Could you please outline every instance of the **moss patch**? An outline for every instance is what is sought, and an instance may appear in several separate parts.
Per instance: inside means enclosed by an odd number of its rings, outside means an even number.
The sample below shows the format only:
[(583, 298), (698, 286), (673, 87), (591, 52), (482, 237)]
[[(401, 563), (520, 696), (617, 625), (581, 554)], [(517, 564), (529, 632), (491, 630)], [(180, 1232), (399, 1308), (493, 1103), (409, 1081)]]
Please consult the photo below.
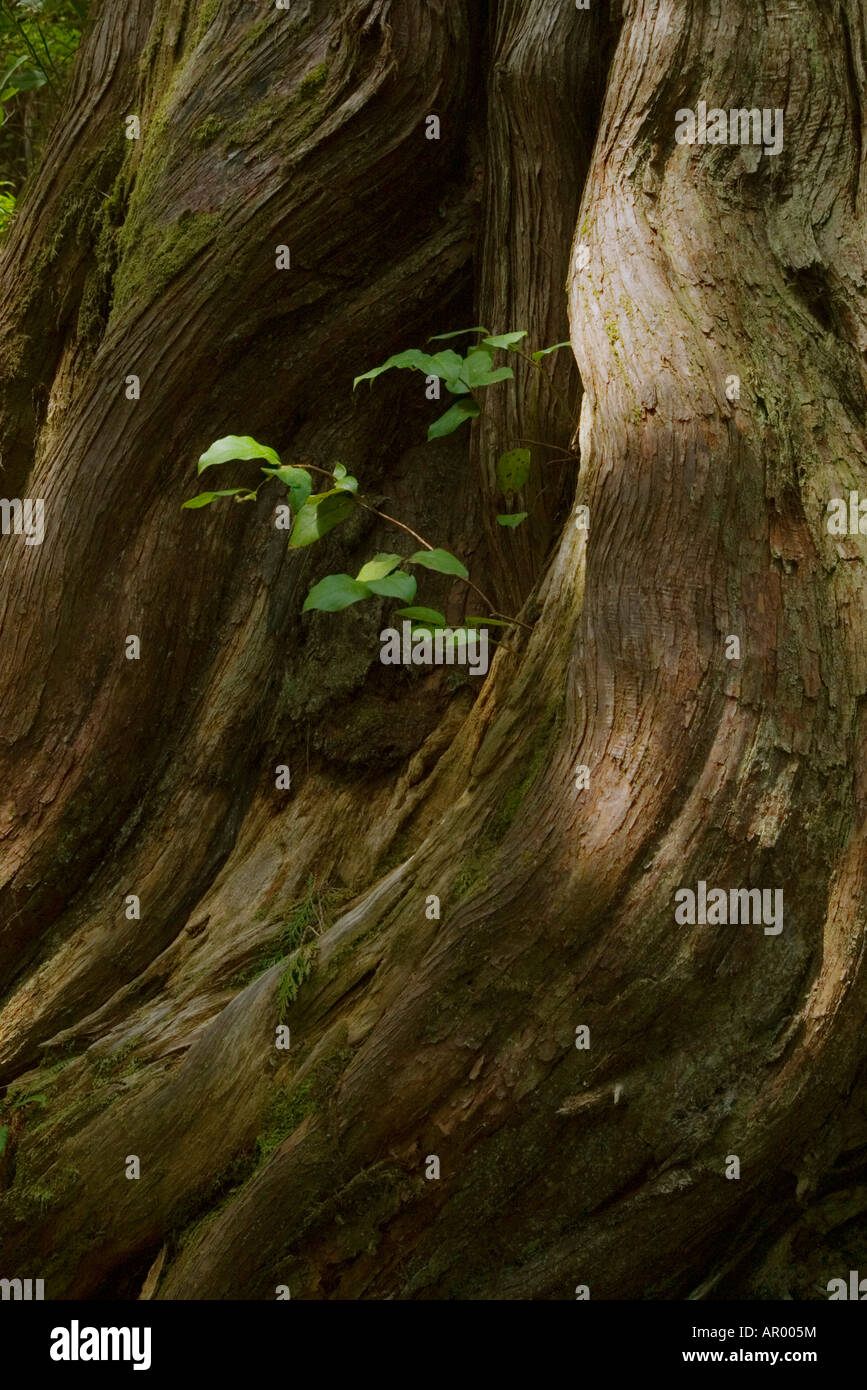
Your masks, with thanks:
[(169, 224), (148, 224), (143, 227), (134, 218), (128, 221), (120, 235), (120, 258), (115, 287), (114, 304), (118, 309), (139, 295), (149, 301), (157, 296), (217, 235), (221, 219), (217, 213), (185, 213), (176, 222)]
[(302, 1121), (310, 1114), (325, 1107), (333, 1094), (341, 1076), (354, 1055), (354, 1049), (345, 1047), (322, 1062), (306, 1077), (297, 1083), (282, 1087), (274, 1095), (265, 1116), (263, 1130), (255, 1142), (259, 1160), (264, 1159), (298, 1128)]
[(37, 1220), (53, 1207), (59, 1205), (67, 1194), (77, 1185), (80, 1175), (77, 1169), (66, 1165), (28, 1182), (24, 1166), (19, 1163), (13, 1185), (0, 1199), (0, 1214), (8, 1215), (16, 1222), (28, 1222)]
[(255, 1168), (257, 1161), (255, 1153), (249, 1150), (232, 1158), (216, 1176), (189, 1196), (174, 1213), (172, 1229), (168, 1236), (170, 1250), (174, 1254), (195, 1240), (210, 1223), (231, 1203)]
[(297, 97), (310, 97), (320, 90), (327, 80), (328, 71), (326, 62), (322, 62), (311, 70), (302, 78), (297, 90)]
[(94, 1056), (87, 1054), (86, 1060), (96, 1083), (100, 1084), (133, 1074), (141, 1064), (133, 1055), (136, 1039), (131, 1039), (113, 1052), (106, 1055)]
[(192, 142), (198, 145), (205, 145), (211, 143), (225, 128), (227, 123), (224, 119), (212, 114), (205, 118), (192, 133)]
[(318, 125), (323, 108), (322, 96), (328, 75), (327, 65), (323, 62), (309, 71), (289, 93), (282, 93), (272, 90), (230, 128), (223, 152), (239, 147), (245, 148), (267, 136), (271, 144), (277, 138), (283, 146), (288, 142), (294, 144), (307, 137)]

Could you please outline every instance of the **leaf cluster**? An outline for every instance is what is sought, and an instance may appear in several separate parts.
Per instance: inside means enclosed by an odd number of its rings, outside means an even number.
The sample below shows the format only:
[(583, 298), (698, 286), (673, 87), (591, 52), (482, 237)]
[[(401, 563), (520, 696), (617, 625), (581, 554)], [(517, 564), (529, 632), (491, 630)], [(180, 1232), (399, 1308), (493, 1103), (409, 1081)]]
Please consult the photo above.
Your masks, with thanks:
[[(290, 550), (310, 546), (348, 519), (359, 506), (408, 533), (422, 546), (407, 557), (379, 551), (353, 576), (346, 573), (328, 574), (310, 589), (302, 610), (336, 612), (372, 598), (393, 598), (405, 605), (395, 615), (436, 628), (448, 628), (445, 616), (436, 609), (414, 605), (418, 582), (410, 567), (418, 567), (454, 577), (475, 588), (492, 612), (490, 617), (466, 618), (467, 629), (482, 625), (506, 626), (517, 621), (496, 614), (490, 602), (471, 580), (465, 564), (445, 549), (430, 544), (401, 522), (385, 515), (359, 495), (359, 481), (339, 462), (326, 469), (284, 464), (277, 451), (249, 436), (230, 436), (217, 440), (198, 460), (198, 472), (238, 460), (259, 460), (264, 480), (257, 488), (239, 487), (203, 492), (183, 503), (184, 508), (199, 509), (222, 497), (233, 497), (237, 503), (256, 500), (260, 488), (273, 479), (284, 486), (291, 519)], [(483, 335), (462, 355), (450, 347), (432, 353), (410, 348), (354, 379), (353, 390), (363, 381), (373, 382), (390, 369), (421, 371), (426, 377), (439, 379), (457, 400), (428, 430), (428, 440), (446, 436), (481, 413), (475, 394), (481, 389), (515, 377), (512, 368), (493, 365), (496, 351), (518, 352), (541, 371), (540, 362), (545, 356), (569, 344), (561, 343), (526, 356), (520, 348), (527, 331), (492, 335), (483, 326), (437, 336), (433, 341), (445, 341), (472, 334)], [(525, 488), (531, 473), (531, 452), (525, 447), (504, 452), (497, 464), (498, 483), (505, 498), (511, 500)], [(528, 516), (526, 510), (498, 514), (499, 525), (514, 529)], [(329, 485), (314, 493), (313, 472), (324, 476)]]

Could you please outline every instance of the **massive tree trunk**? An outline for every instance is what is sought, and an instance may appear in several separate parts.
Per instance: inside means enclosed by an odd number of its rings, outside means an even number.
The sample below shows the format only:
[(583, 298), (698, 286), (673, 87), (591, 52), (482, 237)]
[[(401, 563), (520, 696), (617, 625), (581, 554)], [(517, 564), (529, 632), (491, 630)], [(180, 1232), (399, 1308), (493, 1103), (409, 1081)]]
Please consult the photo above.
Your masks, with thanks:
[[(581, 12), (562, 0), (310, 0), (290, 6), (100, 0), (47, 162), (27, 194), (2, 256), (0, 441), (5, 495), (46, 499), (45, 544), (3, 536), (0, 1121), (10, 1131), (0, 1165), (0, 1274), (45, 1277), (48, 1297), (219, 1298), (423, 1298), (625, 1297), (819, 1296), (867, 1230), (865, 1093), (863, 541), (826, 532), (826, 500), (863, 485), (866, 329), (862, 118), (867, 32), (862, 4), (793, 0), (782, 17), (742, 0), (634, 0)], [(266, 488), (255, 506), (181, 512), (201, 449), (224, 433), (252, 433), (296, 460), (347, 462), (390, 512), (470, 560), (473, 579), (530, 625), (505, 641), (481, 692), (379, 665), (381, 612), (299, 616), (307, 586), (328, 569), (351, 569), (394, 538), (378, 520), (353, 522), (311, 552), (288, 553)], [(431, 413), (417, 376), (351, 394), (351, 377), (398, 349), (468, 323), (530, 330), (535, 346), (572, 336), (554, 379), (572, 421), (522, 373), (490, 403), (472, 435), (417, 448)], [(675, 142), (677, 110), (708, 106), (784, 109), (783, 152)], [(784, 926), (677, 924), (674, 894), (697, 885), (784, 890)], [(497, 450), (535, 439), (529, 526), (506, 534), (493, 524)], [(292, 791), (275, 790), (276, 765), (292, 767)], [(589, 507), (589, 533), (572, 523), (572, 502)], [(128, 114), (140, 115), (141, 140), (124, 139)], [(275, 270), (276, 246), (290, 247), (292, 270)], [(457, 615), (459, 593), (429, 589)], [(292, 1048), (274, 1047), (284, 1013)]]

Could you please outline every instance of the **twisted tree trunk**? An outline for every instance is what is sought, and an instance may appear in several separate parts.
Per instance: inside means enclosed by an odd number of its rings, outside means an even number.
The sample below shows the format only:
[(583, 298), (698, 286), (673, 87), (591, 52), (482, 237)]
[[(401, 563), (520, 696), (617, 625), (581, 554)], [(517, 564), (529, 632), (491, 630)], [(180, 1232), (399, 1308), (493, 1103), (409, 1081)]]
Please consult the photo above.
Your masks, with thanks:
[[(739, 0), (635, 0), (582, 12), (558, 0), (339, 0), (276, 7), (103, 0), (81, 52), (64, 119), (2, 256), (0, 440), (6, 494), (46, 499), (45, 544), (2, 538), (2, 926), (0, 1274), (45, 1277), (47, 1297), (271, 1298), (285, 1284), (294, 1298), (572, 1298), (579, 1283), (594, 1297), (822, 1296), (865, 1216), (864, 768), (863, 542), (827, 534), (825, 505), (863, 480), (865, 393), (863, 120), (867, 26), (861, 4), (795, 0), (780, 17)], [(312, 552), (288, 553), (266, 490), (256, 506), (181, 512), (201, 449), (223, 433), (252, 433), (296, 460), (345, 461), (393, 515), (466, 557), (480, 585), (535, 625), (504, 643), (481, 694), (379, 665), (380, 612), (298, 616), (312, 579), (394, 543), (378, 522), (353, 521)], [(473, 436), (416, 448), (430, 413), (417, 377), (351, 395), (350, 378), (395, 350), (465, 323), (528, 330), (539, 345), (570, 334), (581, 379), (580, 474), (561, 460), (578, 428), (523, 376), (492, 399)], [(697, 105), (784, 110), (783, 150), (676, 143), (677, 112)], [(677, 923), (674, 895), (699, 884), (784, 890), (784, 928)], [(494, 525), (496, 452), (521, 437), (536, 440), (529, 527), (505, 535)], [(577, 369), (562, 362), (557, 395), (576, 406)], [(589, 532), (567, 513), (572, 499), (589, 509)], [(140, 115), (141, 140), (123, 138), (127, 115)], [(291, 792), (274, 788), (280, 764), (292, 767)], [(274, 1046), (281, 1019), (292, 1028), (288, 1052)], [(290, 247), (292, 270), (275, 270), (277, 246)]]

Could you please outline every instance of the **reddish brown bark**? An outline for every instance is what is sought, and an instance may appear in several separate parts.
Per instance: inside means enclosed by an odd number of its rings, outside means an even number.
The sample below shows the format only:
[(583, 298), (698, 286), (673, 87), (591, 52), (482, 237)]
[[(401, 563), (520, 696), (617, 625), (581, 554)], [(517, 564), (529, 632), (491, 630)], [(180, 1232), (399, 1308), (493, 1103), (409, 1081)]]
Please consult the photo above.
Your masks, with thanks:
[[(569, 1298), (581, 1282), (597, 1297), (819, 1296), (863, 1210), (863, 761), (860, 538), (834, 542), (824, 524), (826, 498), (857, 484), (864, 457), (862, 88), (865, 35), (861, 8), (797, 0), (784, 22), (738, 0), (717, 7), (644, 0), (587, 16), (551, 0), (493, 5), (487, 18), (457, 0), (311, 4), (303, 17), (181, 10), (174, 0), (153, 14), (104, 6), (81, 56), (75, 98), (4, 256), (0, 334), (4, 487), (47, 498), (49, 533), (37, 554), (4, 540), (3, 784), (16, 790), (3, 819), (0, 1068), (7, 1096), (46, 1095), (24, 1106), (0, 1201), (4, 1272), (46, 1277), (49, 1296), (139, 1296), (167, 1298), (341, 1298)], [(253, 433), (294, 458), (343, 459), (410, 524), (472, 559), (474, 578), (536, 625), (507, 640), (478, 700), (435, 679), (399, 683), (378, 661), (378, 614), (298, 617), (311, 580), (362, 561), (389, 534), (357, 526), (299, 559), (269, 523), (273, 500), (198, 515), (180, 511), (200, 448), (225, 432)], [(576, 473), (549, 485), (538, 452), (532, 528), (504, 538), (490, 523), (495, 452), (528, 431), (526, 382), (492, 400), (473, 440), (414, 449), (429, 416), (413, 380), (350, 395), (350, 378), (394, 350), (472, 321), (553, 342), (567, 315), (583, 387), (577, 503), (590, 507), (589, 535), (565, 515)], [(676, 111), (698, 103), (784, 108), (786, 137), (780, 156), (675, 143)], [(679, 926), (674, 894), (699, 883), (785, 890), (785, 928)], [(571, 434), (543, 396), (536, 438), (568, 448)], [(294, 922), (307, 938), (256, 977), (255, 968)], [(134, 104), (144, 119), (141, 146), (124, 149), (121, 120)], [(290, 971), (290, 1052), (273, 1043)], [(274, 791), (275, 763), (293, 766), (292, 796)], [(274, 273), (275, 245), (292, 248), (292, 275)], [(142, 635), (142, 662), (123, 659), (128, 632)], [(125, 401), (122, 380), (139, 371), (142, 400)], [(578, 380), (564, 360), (556, 383), (574, 397)], [(443, 140), (424, 140), (429, 113), (441, 115)], [(140, 923), (122, 913), (130, 892), (142, 896)], [(140, 1156), (142, 1179), (125, 1179), (126, 1155)]]

